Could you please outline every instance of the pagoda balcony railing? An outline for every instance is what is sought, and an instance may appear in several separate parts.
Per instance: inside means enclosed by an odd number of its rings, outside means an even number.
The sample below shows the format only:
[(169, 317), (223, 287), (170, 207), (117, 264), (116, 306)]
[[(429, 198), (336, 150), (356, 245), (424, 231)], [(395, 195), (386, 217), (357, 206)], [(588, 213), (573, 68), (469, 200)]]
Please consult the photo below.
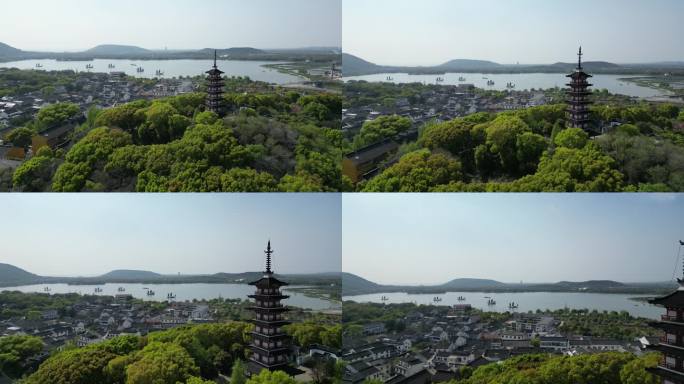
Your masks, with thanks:
[(287, 321), (281, 316), (268, 316), (260, 314), (257, 314), (256, 319), (258, 321), (265, 321), (267, 322), (272, 321), (272, 322)]
[(678, 346), (677, 340), (676, 338), (672, 339), (673, 338), (668, 338), (667, 335), (663, 335), (659, 337), (659, 341), (661, 344), (665, 344), (669, 345)]
[(256, 290), (256, 294), (259, 295), (281, 295), (281, 291), (279, 289), (271, 288), (261, 288)]
[(258, 339), (254, 339), (253, 342), (254, 346), (260, 347), (265, 349), (282, 348), (286, 347), (288, 345), (281, 341), (275, 342), (265, 342)]
[(681, 317), (674, 315), (675, 316), (665, 314), (660, 316), (662, 321), (678, 322), (682, 322), (682, 317)]
[(667, 361), (666, 356), (661, 356), (660, 359), (659, 366), (663, 367), (667, 369), (674, 370), (678, 370), (677, 365), (674, 363)]
[(267, 364), (283, 363), (287, 361), (285, 357), (281, 355), (274, 356), (260, 355), (256, 353), (253, 354), (253, 359), (256, 361), (261, 362)]
[(265, 335), (269, 336), (282, 334), (282, 331), (280, 327), (272, 328), (266, 328), (258, 326), (256, 326), (254, 331), (259, 334)]

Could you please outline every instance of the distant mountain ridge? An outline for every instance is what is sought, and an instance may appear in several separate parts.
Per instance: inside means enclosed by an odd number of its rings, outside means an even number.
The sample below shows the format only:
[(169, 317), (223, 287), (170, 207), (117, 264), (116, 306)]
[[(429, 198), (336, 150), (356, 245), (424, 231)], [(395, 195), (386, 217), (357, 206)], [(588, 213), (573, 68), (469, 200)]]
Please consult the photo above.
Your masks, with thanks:
[(339, 52), (314, 47), (309, 49), (305, 48), (300, 49), (264, 50), (248, 47), (189, 49), (164, 50), (159, 49), (153, 50), (131, 45), (111, 44), (102, 44), (80, 52), (36, 52), (24, 51), (0, 42), (0, 62), (4, 61), (46, 59), (52, 59), (68, 61), (75, 60), (114, 59), (149, 60), (196, 59), (212, 59), (215, 51), (224, 58), (236, 60), (263, 60), (267, 61), (284, 60), (339, 60)]
[(589, 292), (612, 293), (664, 293), (676, 286), (673, 282), (636, 283), (624, 283), (608, 280), (593, 280), (576, 282), (564, 281), (553, 283), (505, 283), (491, 279), (457, 278), (442, 284), (430, 285), (381, 285), (351, 273), (342, 272), (342, 296), (350, 296), (364, 294), (395, 292), (405, 292), (417, 294), (439, 293), (465, 291), (503, 292)]
[(150, 50), (135, 46), (126, 45), (104, 44), (92, 48), (85, 51), (83, 53), (93, 54), (112, 55), (130, 55), (147, 54), (152, 52)]
[[(574, 70), (577, 65), (576, 62), (558, 62), (551, 64), (502, 64), (485, 60), (461, 59), (450, 60), (442, 64), (431, 66), (393, 66), (381, 65), (373, 63), (348, 53), (342, 53), (343, 68), (344, 77), (386, 73), (433, 74), (443, 74), (447, 72), (516, 73), (568, 73)], [(585, 70), (595, 73), (612, 74), (660, 74), (671, 71), (679, 73), (684, 67), (681, 62), (674, 61), (668, 62), (633, 64), (618, 64), (602, 61), (587, 61), (582, 63)]]
[(494, 69), (498, 69), (502, 67), (501, 64), (490, 61), (481, 60), (459, 59), (455, 59), (447, 62), (436, 67), (438, 67), (450, 70), (473, 70)]
[(97, 277), (104, 279), (150, 279), (159, 278), (163, 276), (163, 275), (149, 271), (137, 270), (114, 270)]
[(22, 51), (18, 49), (8, 45), (1, 42), (0, 43), (0, 56), (7, 56), (15, 54), (20, 54), (23, 52)]
[[(108, 272), (102, 275), (91, 277), (57, 277), (37, 275), (9, 264), (0, 263), (0, 287), (5, 287), (38, 284), (63, 283), (68, 284), (87, 285), (111, 283), (166, 283), (170, 284), (183, 283), (247, 283), (259, 279), (264, 272), (247, 272), (233, 273), (219, 272), (212, 274), (190, 274), (166, 275), (144, 270), (121, 269)], [(325, 273), (295, 274), (276, 274), (293, 285), (341, 285), (340, 273), (327, 272)]]
[(25, 282), (32, 283), (40, 280), (41, 277), (22, 269), (12, 265), (3, 263), (0, 263), (0, 282), (6, 282), (11, 284), (16, 283), (23, 283)]

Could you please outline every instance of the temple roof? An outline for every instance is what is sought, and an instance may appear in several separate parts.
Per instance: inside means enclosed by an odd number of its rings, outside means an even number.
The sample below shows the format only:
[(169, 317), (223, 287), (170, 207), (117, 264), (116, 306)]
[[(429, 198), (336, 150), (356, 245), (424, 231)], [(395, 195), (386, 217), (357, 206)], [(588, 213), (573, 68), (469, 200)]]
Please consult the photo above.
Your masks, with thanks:
[(655, 298), (647, 302), (657, 305), (661, 305), (665, 307), (674, 308), (684, 308), (684, 290), (677, 290), (665, 296)]
[(271, 274), (266, 274), (258, 280), (249, 283), (249, 285), (254, 285), (259, 287), (272, 288), (276, 288), (281, 286), (285, 286), (289, 285), (288, 283), (281, 281), (276, 278)]

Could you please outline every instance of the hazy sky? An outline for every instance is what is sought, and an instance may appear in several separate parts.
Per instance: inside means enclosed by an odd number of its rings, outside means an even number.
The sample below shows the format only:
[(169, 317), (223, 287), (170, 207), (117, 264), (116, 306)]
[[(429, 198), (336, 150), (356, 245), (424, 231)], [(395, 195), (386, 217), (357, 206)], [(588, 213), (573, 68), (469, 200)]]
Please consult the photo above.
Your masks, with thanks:
[(100, 44), (118, 44), (135, 45), (150, 49), (176, 49), (225, 48), (237, 46), (249, 46), (259, 48), (293, 48), (309, 46), (341, 46), (341, 0), (105, 0), (31, 0), (27, 1), (2, 1), (1, 14), (0, 41), (20, 49), (62, 51), (87, 49)]
[(343, 0), (343, 50), (378, 64), (393, 65), (436, 65), (457, 58), (490, 60), (502, 63), (534, 63), (575, 62), (577, 48), (581, 43), (586, 53), (585, 60), (602, 60), (621, 63), (672, 60), (684, 60), (684, 46), (681, 39), (684, 34), (684, 0), (576, 0), (570, 1), (540, 0)]
[(341, 198), (338, 194), (22, 194), (2, 194), (0, 198), (2, 213), (0, 262), (11, 264), (41, 275), (98, 275), (114, 269), (140, 269), (163, 273), (201, 273), (263, 271), (265, 262), (264, 250), (269, 237), (274, 248), (273, 269), (280, 273), (335, 272), (341, 269)]
[[(577, 194), (344, 194), (343, 199), (343, 271), (354, 273), (375, 282), (389, 284), (440, 284), (455, 278), (489, 278), (505, 282), (554, 282), (564, 280), (610, 279), (627, 282), (669, 280), (672, 276), (680, 238), (684, 238), (684, 196), (671, 194)], [(681, 276), (681, 262), (677, 267), (677, 276)]]

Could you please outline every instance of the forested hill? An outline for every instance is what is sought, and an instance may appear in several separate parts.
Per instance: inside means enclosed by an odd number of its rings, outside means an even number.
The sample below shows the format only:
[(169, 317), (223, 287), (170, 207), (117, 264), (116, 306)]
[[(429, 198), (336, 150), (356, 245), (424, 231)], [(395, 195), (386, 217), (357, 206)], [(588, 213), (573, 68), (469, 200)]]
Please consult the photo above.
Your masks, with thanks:
[(24, 284), (31, 284), (40, 281), (41, 277), (22, 269), (12, 265), (3, 263), (0, 263), (0, 285), (7, 284), (5, 285)]
[(669, 282), (637, 283), (624, 283), (607, 280), (593, 280), (578, 282), (563, 281), (554, 283), (505, 283), (489, 279), (457, 278), (443, 284), (427, 285), (381, 285), (351, 273), (343, 272), (342, 277), (342, 295), (347, 296), (364, 294), (398, 292), (419, 293), (438, 293), (468, 291), (503, 292), (592, 292), (615, 293), (633, 293), (656, 294), (665, 293), (676, 288), (676, 284)]
[[(211, 274), (175, 275), (165, 275), (149, 271), (135, 270), (114, 270), (99, 276), (87, 277), (61, 277), (41, 276), (34, 274), (12, 265), (0, 263), (0, 287), (4, 287), (24, 285), (57, 283), (76, 284), (132, 283), (231, 283), (242, 284), (257, 280), (262, 276), (264, 272), (252, 272), (230, 273), (223, 272)], [(293, 285), (329, 285), (341, 286), (340, 273), (329, 273), (295, 274), (276, 274), (276, 277), (283, 279)]]
[[(384, 73), (435, 74), (443, 74), (447, 72), (494, 73), (564, 73), (573, 71), (577, 64), (573, 62), (559, 62), (551, 64), (502, 64), (484, 60), (458, 59), (450, 60), (444, 63), (432, 66), (393, 66), (376, 64), (347, 53), (343, 53), (342, 58), (344, 76), (354, 76)], [(632, 64), (619, 64), (602, 61), (585, 61), (582, 66), (586, 70), (593, 73), (614, 74), (660, 74), (667, 72), (678, 74), (684, 74), (684, 65), (679, 62), (667, 62)]]
[(105, 59), (126, 59), (139, 60), (168, 59), (213, 59), (215, 50), (222, 59), (245, 60), (256, 60), (273, 61), (277, 60), (298, 61), (310, 60), (315, 61), (339, 61), (339, 54), (332, 50), (324, 50), (319, 48), (285, 49), (273, 49), (263, 50), (251, 47), (210, 47), (199, 49), (170, 50), (164, 49), (149, 49), (130, 45), (108, 44), (102, 44), (86, 50), (77, 52), (44, 52), (26, 51), (0, 42), (0, 62), (31, 59), (82, 60)]

